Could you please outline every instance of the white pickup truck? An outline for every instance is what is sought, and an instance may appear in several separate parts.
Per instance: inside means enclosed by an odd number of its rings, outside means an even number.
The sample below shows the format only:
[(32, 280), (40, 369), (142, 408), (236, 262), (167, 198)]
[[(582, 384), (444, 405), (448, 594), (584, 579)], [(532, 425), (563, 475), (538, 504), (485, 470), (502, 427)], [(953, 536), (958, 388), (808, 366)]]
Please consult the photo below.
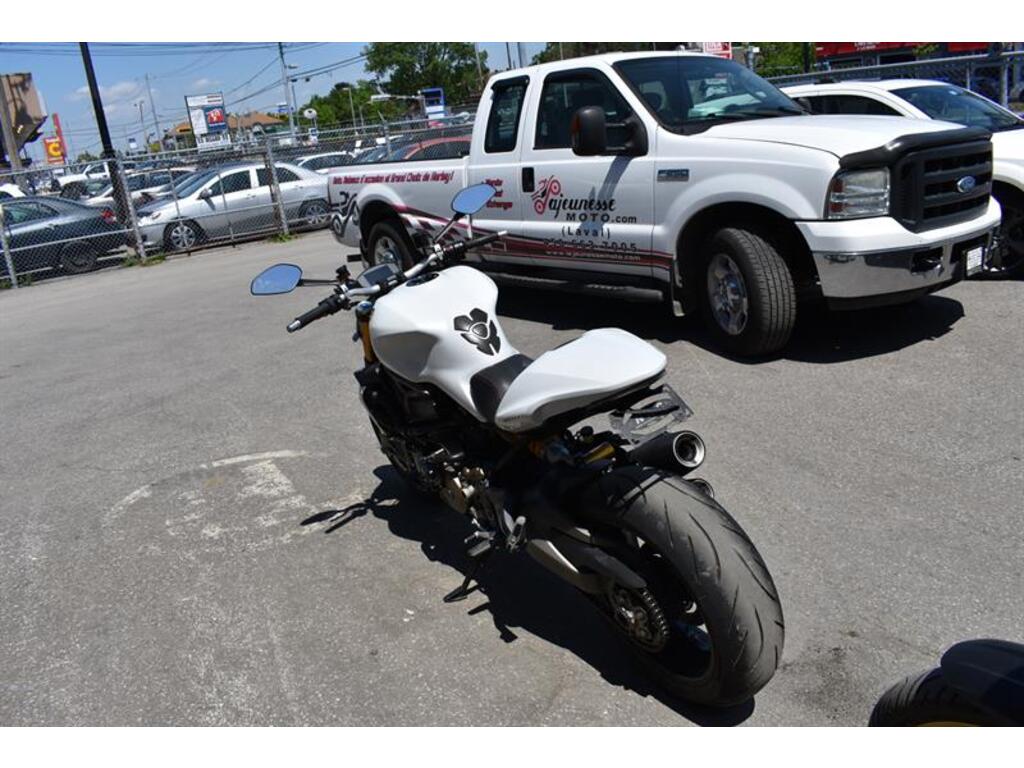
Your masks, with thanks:
[(331, 227), (341, 243), (359, 248), (367, 264), (390, 259), (409, 262), (417, 234), (436, 231), (449, 216), (448, 203), (456, 189), (484, 181), (498, 189), (497, 196), (452, 237), (508, 230), (508, 236), (478, 254), (478, 266), (497, 276), (523, 283), (638, 299), (665, 300), (677, 315), (700, 312), (726, 350), (761, 356), (786, 345), (796, 318), (798, 299), (823, 298), (835, 309), (908, 301), (980, 270), (1001, 210), (991, 197), (992, 153), (989, 132), (941, 122), (866, 116), (812, 116), (770, 84), (733, 61), (693, 54), (621, 53), (544, 64), (493, 75), (481, 98), (468, 157), (452, 160), (346, 166), (330, 173), (329, 198), (337, 211)]

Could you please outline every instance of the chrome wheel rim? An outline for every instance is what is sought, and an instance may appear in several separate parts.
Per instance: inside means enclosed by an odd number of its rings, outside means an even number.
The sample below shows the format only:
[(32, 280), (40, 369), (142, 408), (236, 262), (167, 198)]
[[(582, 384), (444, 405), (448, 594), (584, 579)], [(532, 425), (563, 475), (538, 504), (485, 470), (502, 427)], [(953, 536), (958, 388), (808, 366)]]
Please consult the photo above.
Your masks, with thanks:
[(374, 249), (374, 263), (377, 264), (387, 263), (400, 264), (400, 258), (397, 246), (393, 239), (386, 235), (379, 238), (376, 243)]
[(707, 273), (707, 287), (710, 306), (717, 323), (728, 335), (737, 336), (743, 332), (748, 322), (749, 310), (748, 296), (743, 276), (736, 262), (726, 254), (722, 253), (712, 256)]
[(314, 203), (307, 207), (305, 219), (308, 225), (313, 226), (320, 226), (326, 223), (329, 217), (329, 212), (326, 206), (321, 203)]
[(190, 226), (180, 223), (173, 227), (170, 233), (170, 239), (172, 247), (176, 250), (181, 250), (190, 248), (195, 245), (196, 237), (194, 230)]

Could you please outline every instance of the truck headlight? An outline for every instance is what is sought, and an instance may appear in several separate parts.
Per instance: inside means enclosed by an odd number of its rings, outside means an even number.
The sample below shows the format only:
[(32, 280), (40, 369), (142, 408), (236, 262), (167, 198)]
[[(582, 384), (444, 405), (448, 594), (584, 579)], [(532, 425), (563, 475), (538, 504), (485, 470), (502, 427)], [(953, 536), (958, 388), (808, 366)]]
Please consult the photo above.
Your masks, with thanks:
[(830, 185), (825, 208), (825, 218), (830, 219), (845, 219), (884, 216), (889, 214), (890, 204), (890, 179), (888, 169), (882, 169), (840, 172), (836, 174)]

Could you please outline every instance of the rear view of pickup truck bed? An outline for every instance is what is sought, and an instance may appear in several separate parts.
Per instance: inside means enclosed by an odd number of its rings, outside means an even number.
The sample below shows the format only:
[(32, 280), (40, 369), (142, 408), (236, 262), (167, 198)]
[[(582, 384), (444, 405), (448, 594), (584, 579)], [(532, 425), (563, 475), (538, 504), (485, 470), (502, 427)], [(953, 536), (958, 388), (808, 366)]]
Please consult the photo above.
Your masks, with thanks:
[(950, 284), (979, 268), (1000, 213), (991, 196), (991, 149), (988, 133), (941, 122), (870, 116), (812, 116), (772, 86), (735, 62), (692, 54), (629, 53), (562, 61), (494, 75), (481, 98), (467, 157), (444, 160), (425, 158), (345, 167), (330, 173), (330, 200), (338, 212), (332, 227), (342, 244), (359, 248), (366, 263), (412, 260), (414, 238), (435, 232), (448, 217), (448, 200), (463, 186), (486, 181), (498, 191), (487, 207), (449, 237), (506, 230), (509, 236), (477, 255), (480, 268), (523, 284), (601, 293), (620, 299), (665, 301), (675, 314), (699, 313), (724, 348), (739, 355), (764, 355), (786, 346), (802, 300), (822, 299), (835, 309), (907, 301)]

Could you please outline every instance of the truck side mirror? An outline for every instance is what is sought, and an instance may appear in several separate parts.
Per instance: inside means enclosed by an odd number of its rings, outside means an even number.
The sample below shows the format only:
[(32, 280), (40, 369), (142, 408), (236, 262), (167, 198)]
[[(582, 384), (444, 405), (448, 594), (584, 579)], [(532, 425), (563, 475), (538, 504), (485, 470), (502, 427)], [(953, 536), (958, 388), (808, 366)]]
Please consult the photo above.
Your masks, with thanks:
[(592, 156), (605, 154), (607, 150), (607, 133), (605, 112), (601, 106), (587, 106), (581, 108), (574, 113), (570, 126), (571, 143), (574, 154), (581, 156)]

